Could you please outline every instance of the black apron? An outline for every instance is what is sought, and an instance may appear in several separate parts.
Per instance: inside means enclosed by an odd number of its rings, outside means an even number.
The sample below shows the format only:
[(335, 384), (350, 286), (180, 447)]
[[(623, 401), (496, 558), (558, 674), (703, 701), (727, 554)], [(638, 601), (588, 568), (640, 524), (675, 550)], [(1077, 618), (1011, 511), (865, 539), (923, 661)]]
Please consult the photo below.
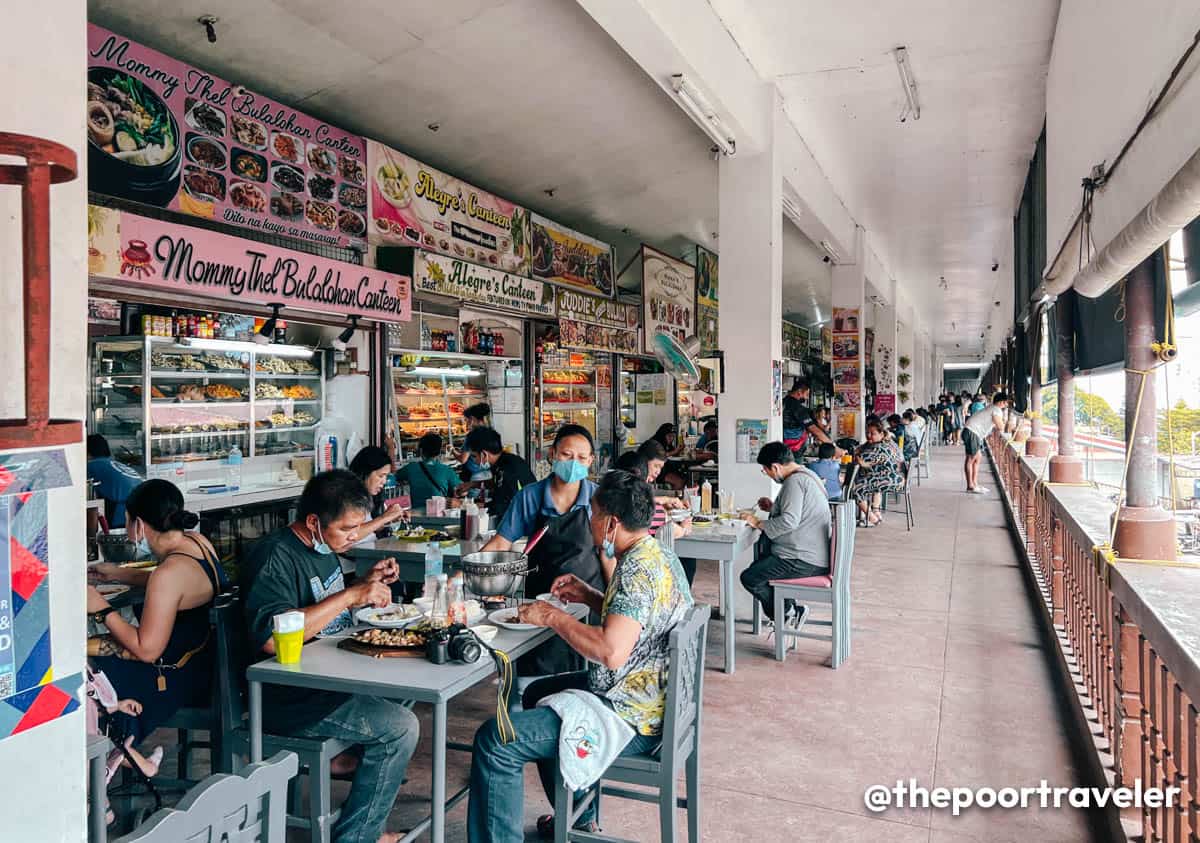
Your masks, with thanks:
[[(572, 574), (603, 593), (605, 586), (598, 551), (593, 542), (588, 511), (584, 508), (577, 508), (563, 515), (547, 515), (540, 512), (530, 535), (532, 539), (545, 525), (548, 529), (529, 554), (530, 564), (538, 568), (526, 578), (525, 595), (530, 598), (549, 591), (554, 581), (563, 574)], [(519, 676), (537, 676), (565, 672), (576, 668), (579, 656), (560, 638), (556, 637), (517, 660), (517, 671)]]

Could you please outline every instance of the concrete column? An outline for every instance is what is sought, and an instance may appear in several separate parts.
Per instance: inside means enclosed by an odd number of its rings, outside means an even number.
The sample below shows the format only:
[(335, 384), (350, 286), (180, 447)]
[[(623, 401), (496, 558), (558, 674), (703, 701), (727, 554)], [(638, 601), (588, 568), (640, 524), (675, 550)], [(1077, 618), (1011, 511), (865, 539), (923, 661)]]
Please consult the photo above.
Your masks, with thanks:
[[(898, 366), (897, 359), (898, 334), (897, 325), (898, 312), (897, 301), (897, 282), (893, 279), (887, 285), (887, 304), (875, 308), (874, 341), (874, 366), (877, 395), (896, 395)], [(896, 412), (902, 412), (904, 408), (898, 398), (895, 398)]]
[[(1042, 377), (1040, 361), (1041, 343), (1046, 342), (1046, 337), (1041, 335), (1041, 313), (1035, 310), (1034, 321), (1030, 328), (1037, 332), (1039, 341), (1034, 348), (1033, 358), (1029, 361), (1031, 368), (1031, 374), (1029, 392), (1029, 408), (1031, 416), (1031, 426), (1030, 437), (1026, 442), (1026, 456), (1044, 458), (1049, 455), (1050, 442), (1043, 434), (1042, 406)], [(1052, 330), (1054, 326), (1048, 326)]]
[[(739, 505), (747, 506), (761, 496), (772, 494), (771, 483), (760, 471), (752, 453), (748, 464), (736, 462), (735, 431), (737, 419), (765, 419), (768, 423), (767, 442), (782, 439), (782, 418), (772, 413), (772, 360), (782, 360), (782, 181), (778, 150), (773, 140), (760, 151), (719, 160), (719, 215), (722, 277), (727, 293), (719, 306), (719, 329), (725, 357), (725, 392), (719, 397), (720, 475), (721, 489), (733, 492)], [(765, 121), (774, 127), (774, 119)], [(763, 97), (774, 105), (776, 100)]]
[(1157, 494), (1156, 409), (1155, 383), (1153, 369), (1157, 360), (1151, 346), (1155, 342), (1153, 258), (1144, 261), (1130, 273), (1125, 282), (1125, 298), (1126, 386), (1125, 403), (1126, 450), (1129, 455), (1125, 504), (1118, 513), (1114, 547), (1119, 555), (1128, 558), (1174, 560), (1176, 556), (1176, 533), (1173, 515), (1159, 506)]
[[(832, 274), (832, 306), (835, 311), (840, 308), (857, 308), (859, 315), (857, 332), (859, 349), (857, 364), (859, 385), (863, 383), (863, 352), (865, 315), (864, 311), (866, 282), (865, 267), (865, 230), (856, 228), (854, 251), (848, 262), (834, 267)], [(838, 410), (836, 396), (832, 421), (836, 439), (843, 436), (843, 418), (853, 417), (853, 438), (863, 441), (865, 412), (861, 404), (857, 410)], [(835, 322), (834, 331), (838, 331), (839, 327)], [(844, 365), (835, 362), (834, 366)]]
[(1069, 290), (1058, 297), (1055, 308), (1055, 322), (1050, 328), (1056, 331), (1056, 357), (1058, 412), (1058, 453), (1050, 459), (1049, 472), (1050, 482), (1082, 482), (1084, 478), (1084, 465), (1076, 455), (1075, 442), (1075, 413), (1074, 292)]
[[(910, 311), (902, 314), (897, 324), (897, 374), (903, 373), (908, 376), (908, 384), (898, 384), (898, 391), (907, 392), (908, 398), (901, 402), (905, 407), (914, 407), (922, 406), (928, 402), (923, 402), (915, 387), (915, 365), (912, 315)], [(902, 368), (899, 361), (901, 357), (905, 357), (909, 360), (907, 368)]]

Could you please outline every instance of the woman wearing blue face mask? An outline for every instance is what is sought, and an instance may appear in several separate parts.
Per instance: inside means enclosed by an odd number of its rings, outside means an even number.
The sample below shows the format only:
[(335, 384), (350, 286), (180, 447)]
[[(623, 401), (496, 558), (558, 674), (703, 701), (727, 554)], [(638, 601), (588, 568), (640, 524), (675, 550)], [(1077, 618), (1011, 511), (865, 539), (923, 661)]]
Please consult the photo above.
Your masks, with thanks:
[(113, 580), (145, 589), (145, 600), (137, 627), (129, 623), (111, 608), (106, 600), (93, 586), (88, 586), (87, 607), (91, 619), (106, 626), (111, 636), (99, 640), (92, 666), (103, 671), (122, 696), (138, 700), (143, 705), (139, 717), (118, 713), (116, 727), (137, 743), (184, 705), (208, 705), (214, 644), (210, 641), (208, 611), (215, 595), (228, 589), (228, 582), (212, 544), (193, 529), (199, 525), (199, 516), (184, 509), (183, 494), (167, 480), (151, 479), (135, 487), (126, 502), (128, 536), (138, 544), (140, 556), (155, 558), (160, 564), (152, 571), (125, 569), (107, 562), (93, 567), (91, 574), (101, 580)]
[[(525, 591), (528, 596), (549, 592), (552, 584), (559, 576), (569, 573), (602, 592), (605, 582), (590, 525), (591, 499), (596, 485), (587, 479), (594, 458), (593, 441), (590, 433), (582, 426), (569, 424), (559, 428), (550, 452), (554, 472), (545, 479), (522, 487), (504, 513), (494, 537), (484, 546), (483, 550), (509, 550), (520, 538), (531, 538), (546, 530), (529, 554), (531, 564), (538, 567), (526, 580)], [(518, 671), (523, 676), (550, 674), (570, 669), (574, 662), (569, 649), (556, 639), (518, 662)]]

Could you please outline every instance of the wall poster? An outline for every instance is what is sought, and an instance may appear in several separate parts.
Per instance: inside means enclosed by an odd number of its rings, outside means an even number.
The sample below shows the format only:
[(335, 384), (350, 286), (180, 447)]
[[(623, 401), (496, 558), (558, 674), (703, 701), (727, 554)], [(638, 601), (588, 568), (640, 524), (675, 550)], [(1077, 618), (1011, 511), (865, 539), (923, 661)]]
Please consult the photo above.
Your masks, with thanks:
[(561, 225), (539, 215), (530, 213), (531, 276), (558, 285), (572, 287), (610, 298), (614, 292), (613, 265), (613, 251), (611, 245)]
[(754, 463), (760, 450), (767, 440), (768, 419), (742, 419), (735, 419), (735, 457), (737, 463)]
[(772, 416), (777, 417), (782, 416), (783, 382), (783, 361), (779, 360), (772, 360)]
[(660, 330), (667, 331), (682, 340), (695, 334), (695, 274), (692, 266), (642, 244), (643, 281), (642, 285), (643, 305), (644, 350), (650, 354), (654, 334)]
[(717, 255), (701, 246), (696, 246), (696, 298), (699, 305), (716, 309), (719, 305), (719, 260)]

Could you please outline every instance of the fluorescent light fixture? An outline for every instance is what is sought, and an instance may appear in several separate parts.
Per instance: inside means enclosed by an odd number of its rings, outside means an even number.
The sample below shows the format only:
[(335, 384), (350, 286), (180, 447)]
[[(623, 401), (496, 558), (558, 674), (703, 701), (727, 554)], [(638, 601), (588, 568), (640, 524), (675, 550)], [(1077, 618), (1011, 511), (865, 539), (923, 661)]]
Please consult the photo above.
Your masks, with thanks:
[(821, 240), (819, 243), (820, 248), (825, 251), (826, 254), (834, 264), (840, 264), (842, 260), (840, 253), (836, 250), (830, 242), (826, 240)]
[(800, 226), (802, 214), (799, 207), (793, 199), (785, 193), (781, 200), (781, 206), (784, 215)]
[(682, 74), (673, 74), (671, 78), (671, 87), (682, 107), (713, 142), (721, 153), (729, 157), (735, 156), (736, 150), (736, 139), (701, 91)]
[(254, 351), (260, 354), (268, 354), (281, 357), (302, 358), (311, 358), (315, 350), (306, 346), (279, 344), (271, 344), (269, 349), (264, 349), (260, 343), (223, 339), (191, 338), (181, 338), (178, 344), (211, 351), (238, 352), (247, 352)]
[(910, 117), (915, 121), (920, 119), (921, 111), (917, 84), (912, 74), (908, 59), (907, 48), (903, 46), (898, 46), (892, 51), (905, 96), (905, 104), (899, 116), (899, 121), (903, 123)]
[(483, 372), (466, 366), (459, 368), (453, 368), (449, 367), (445, 368), (417, 366), (408, 369), (407, 374), (423, 376), (431, 376), (463, 379), (480, 376)]
[(965, 370), (981, 368), (983, 364), (980, 361), (975, 363), (943, 363), (943, 369), (948, 370)]

